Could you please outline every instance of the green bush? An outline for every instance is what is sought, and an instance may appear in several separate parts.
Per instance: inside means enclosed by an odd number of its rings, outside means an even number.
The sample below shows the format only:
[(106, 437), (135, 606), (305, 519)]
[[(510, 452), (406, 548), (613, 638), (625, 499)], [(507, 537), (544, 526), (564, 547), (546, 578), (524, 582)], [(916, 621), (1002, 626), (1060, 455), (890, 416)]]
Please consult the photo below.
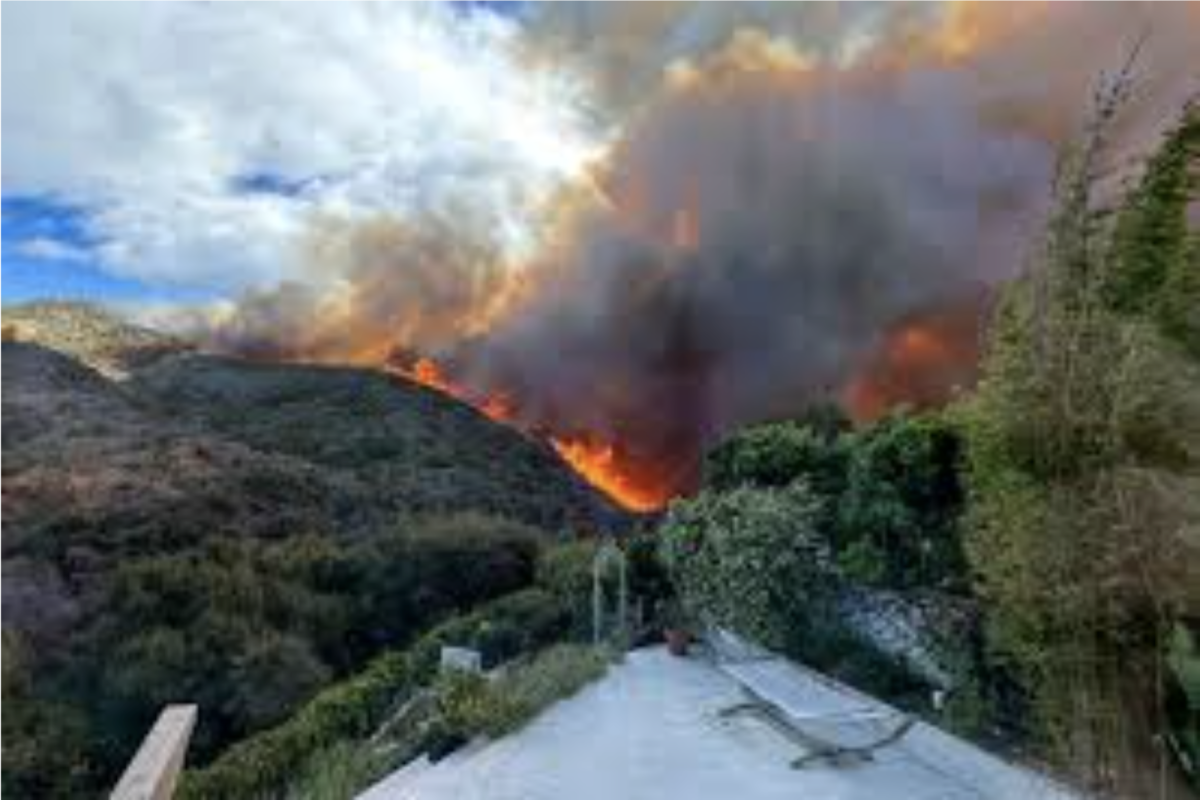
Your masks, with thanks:
[(346, 740), (318, 752), (308, 759), (287, 791), (287, 797), (307, 800), (347, 800), (381, 778), (394, 766), (391, 754), (368, 743)]
[[(899, 589), (922, 587), (965, 592), (970, 584), (959, 523), (965, 496), (960, 480), (961, 440), (958, 431), (940, 415), (928, 414), (917, 416), (898, 414), (886, 417), (849, 437), (845, 491), (838, 499), (834, 540), (844, 563), (849, 562), (868, 583)], [(871, 563), (873, 556), (882, 559), (882, 563)]]
[(869, 539), (855, 539), (845, 546), (838, 555), (837, 561), (842, 574), (847, 578), (855, 582), (870, 586), (877, 586), (886, 582), (888, 563), (887, 555)]
[(398, 526), (397, 530), (369, 539), (349, 550), (342, 568), (361, 609), (349, 634), (371, 652), (402, 643), (436, 617), (465, 610), (489, 598), (514, 591), (533, 582), (540, 541), (550, 537), (518, 523), (471, 514), (442, 517), (421, 518)]
[(758, 489), (743, 487), (721, 493), (706, 491), (694, 499), (673, 504), (660, 529), (660, 553), (686, 608), (694, 617), (726, 626), (770, 647), (784, 648), (807, 631), (810, 620), (820, 615), (832, 585), (832, 572), (827, 545), (815, 527), (820, 514), (820, 503), (804, 483), (798, 483), (782, 489)]
[(430, 681), (436, 673), (441, 647), (450, 644), (480, 648), (491, 663), (505, 660), (559, 638), (565, 630), (569, 614), (550, 593), (531, 588), (496, 600), (467, 615), (449, 620), (426, 634), (406, 650), (388, 653), (375, 659), (361, 674), (321, 691), (283, 724), (237, 743), (206, 768), (186, 773), (180, 788), (182, 798), (247, 798), (277, 796), (289, 782), (296, 767), (314, 754), (345, 740), (365, 737), (379, 725), (390, 709)]
[(572, 631), (577, 637), (590, 635), (592, 608), (591, 604), (592, 588), (592, 565), (598, 549), (598, 543), (593, 539), (570, 542), (550, 547), (545, 550), (538, 564), (537, 584), (561, 599), (571, 609)]
[(823, 503), (815, 523), (851, 579), (875, 586), (902, 589), (920, 587), (967, 592), (969, 583), (959, 524), (964, 494), (959, 478), (961, 442), (957, 429), (939, 414), (894, 414), (853, 432), (844, 418), (815, 410), (797, 420), (760, 425), (739, 431), (706, 456), (706, 488), (721, 491), (743, 486), (770, 488), (803, 481)]
[(463, 741), (479, 735), (499, 738), (517, 730), (549, 706), (576, 693), (580, 689), (603, 674), (608, 661), (600, 651), (580, 645), (560, 644), (546, 649), (527, 662), (516, 665), (508, 672), (491, 681), (478, 674), (454, 672), (441, 676), (436, 685), (440, 733)]
[(705, 466), (705, 483), (707, 487), (722, 490), (746, 485), (760, 487), (781, 487), (800, 479), (805, 479), (814, 491), (824, 496), (833, 496), (841, 492), (844, 483), (846, 451), (841, 436), (842, 426), (828, 423), (812, 424), (801, 420), (760, 425), (741, 430), (707, 455)]
[(27, 645), (16, 633), (5, 629), (3, 633), (2, 694), (5, 712), (2, 717), (3, 733), (3, 795), (10, 797), (67, 797), (85, 794), (90, 768), (85, 719), (79, 710), (38, 696)]
[[(360, 668), (375, 654), (405, 644), (440, 620), (531, 584), (540, 545), (548, 536), (516, 523), (470, 514), (402, 520), (391, 529), (356, 537), (299, 535), (276, 541), (215, 537), (181, 553), (125, 559), (100, 585), (96, 609), (74, 639), (71, 658), (38, 674), (37, 687), (12, 694), (13, 720), (25, 719), (40, 743), (53, 741), (56, 716), (38, 713), (35, 704), (75, 707), (61, 734), (84, 742), (89, 757), (77, 759), (94, 787), (108, 785), (139, 744), (163, 704), (195, 701), (202, 711), (189, 754), (194, 763), (205, 764), (231, 743), (277, 724), (329, 683)], [(6, 774), (24, 774), (23, 761), (14, 757)], [(514, 638), (512, 631), (496, 630), (492, 639)]]

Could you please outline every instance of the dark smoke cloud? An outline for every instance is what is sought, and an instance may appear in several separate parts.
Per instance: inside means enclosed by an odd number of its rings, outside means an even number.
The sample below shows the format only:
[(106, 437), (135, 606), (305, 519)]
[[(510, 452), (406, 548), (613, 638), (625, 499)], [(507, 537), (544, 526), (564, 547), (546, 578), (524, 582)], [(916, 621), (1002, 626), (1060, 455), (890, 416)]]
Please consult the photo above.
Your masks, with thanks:
[[(1116, 149), (1125, 155), (1145, 148), (1197, 85), (1194, 53), (1200, 50), (1197, 7), (993, 4), (933, 13), (928, 6), (877, 7), (614, 4), (623, 8), (538, 9), (531, 24), (530, 60), (587, 74), (596, 88), (598, 109), (619, 134), (603, 162), (546, 211), (540, 250), (519, 265), (508, 262), (494, 242), (490, 221), (464, 217), (329, 225), (309, 250), (325, 279), (250, 297), (212, 334), (220, 346), (283, 356), (382, 363), (396, 347), (438, 356), (454, 378), (479, 393), (503, 393), (526, 427), (614, 444), (626, 472), (675, 490), (691, 485), (701, 446), (736, 424), (792, 412), (817, 399), (843, 396), (861, 370), (872, 368), (887, 339), (931, 309), (979, 308), (980, 289), (1015, 273), (1035, 235), (1055, 149), (1077, 127), (1100, 72), (1117, 68), (1139, 37), (1148, 36), (1137, 66), (1135, 102)], [(893, 375), (885, 383), (889, 398), (904, 387)], [(957, 322), (938, 331), (970, 332)]]
[(1013, 266), (1001, 256), (1015, 247), (1048, 177), (1047, 151), (1036, 143), (979, 129), (956, 82), (939, 75), (915, 75), (887, 88), (860, 92), (837, 78), (764, 62), (757, 70), (744, 61), (712, 64), (679, 83), (648, 110), (616, 152), (603, 182), (608, 201), (578, 221), (569, 245), (535, 268), (543, 274), (543, 292), (461, 354), (471, 376), (518, 393), (524, 411), (561, 429), (597, 434), (609, 441), (630, 442), (637, 461), (694, 463), (695, 448), (736, 422), (763, 418), (836, 393), (890, 325), (927, 304), (970, 293)]

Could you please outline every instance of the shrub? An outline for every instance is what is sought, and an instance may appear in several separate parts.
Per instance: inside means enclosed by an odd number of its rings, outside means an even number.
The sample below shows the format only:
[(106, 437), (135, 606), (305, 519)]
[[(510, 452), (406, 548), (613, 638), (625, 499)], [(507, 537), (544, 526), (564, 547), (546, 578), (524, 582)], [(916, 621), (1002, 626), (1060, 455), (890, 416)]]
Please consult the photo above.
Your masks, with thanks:
[(516, 665), (508, 672), (491, 681), (479, 674), (453, 673), (442, 676), (436, 685), (441, 732), (455, 739), (467, 740), (479, 735), (498, 738), (517, 730), (549, 706), (576, 693), (585, 685), (602, 675), (608, 662), (600, 651), (580, 645), (562, 644), (549, 647), (526, 663)]
[(317, 752), (306, 762), (287, 792), (288, 798), (302, 798), (306, 800), (343, 800), (353, 797), (365, 787), (384, 776), (393, 765), (390, 754), (367, 744), (347, 740)]
[(802, 482), (783, 489), (757, 489), (745, 487), (722, 493), (704, 492), (695, 499), (674, 504), (660, 530), (660, 554), (688, 611), (697, 618), (726, 626), (771, 647), (784, 647), (805, 633), (810, 619), (819, 614), (833, 584), (827, 546), (814, 527), (820, 513), (820, 503)]
[(323, 690), (283, 724), (235, 744), (208, 767), (186, 773), (180, 789), (183, 798), (249, 798), (280, 795), (298, 765), (317, 752), (346, 739), (363, 738), (376, 728), (393, 706), (407, 698), (418, 687), (429, 682), (436, 672), (441, 647), (450, 643), (481, 648), (486, 659), (494, 663), (531, 650), (562, 635), (567, 623), (567, 612), (551, 594), (531, 588), (496, 600), (465, 616), (449, 620), (420, 638), (411, 648), (377, 657), (361, 674)]
[(912, 416), (896, 413), (849, 437), (845, 493), (838, 500), (835, 539), (843, 564), (849, 562), (859, 578), (870, 578), (864, 582), (901, 589), (920, 587), (966, 590), (968, 574), (959, 523), (963, 505), (963, 490), (959, 475), (961, 443), (957, 430), (939, 415)]
[(830, 544), (850, 578), (867, 584), (900, 589), (923, 587), (966, 592), (968, 583), (959, 523), (964, 495), (959, 479), (960, 439), (957, 429), (939, 414), (894, 414), (856, 431), (850, 431), (845, 419), (830, 412), (813, 411), (796, 420), (756, 426), (740, 431), (711, 452), (706, 459), (706, 488), (721, 491), (743, 486), (769, 488), (804, 481), (823, 504), (814, 524)]
[[(1106, 191), (1096, 184), (1113, 120), (1127, 88), (1122, 79), (1102, 95), (1083, 141), (1068, 150), (1060, 166), (1053, 207), (1038, 254), (1021, 279), (1005, 286), (986, 349), (980, 386), (963, 411), (969, 445), (970, 526), (967, 548), (988, 605), (990, 643), (1029, 691), (1036, 733), (1050, 746), (1047, 754), (1107, 795), (1148, 796), (1162, 786), (1161, 732), (1164, 728), (1167, 666), (1162, 639), (1180, 613), (1197, 608), (1200, 561), (1182, 533), (1200, 525), (1200, 393), (1200, 349), (1188, 350), (1198, 307), (1195, 232), (1188, 228), (1187, 209), (1197, 198), (1194, 164), (1200, 140), (1200, 109), (1193, 105), (1146, 167), (1139, 186), (1102, 216), (1095, 212)], [(1182, 301), (1191, 320), (1174, 315)]]
[(9, 797), (68, 797), (86, 794), (86, 786), (94, 765), (90, 763), (84, 720), (78, 709), (39, 697), (35, 683), (36, 671), (25, 643), (15, 632), (4, 630), (3, 635), (3, 702), (7, 713), (3, 714), (3, 795)]
[(838, 555), (838, 564), (843, 574), (850, 580), (867, 585), (879, 585), (885, 582), (887, 574), (887, 556), (870, 539), (857, 539), (850, 542)]
[(558, 597), (570, 608), (572, 632), (578, 636), (589, 636), (591, 626), (592, 566), (598, 547), (595, 539), (571, 542), (551, 547), (544, 552), (538, 564), (537, 583)]
[(814, 491), (824, 496), (837, 495), (844, 485), (846, 452), (837, 426), (812, 426), (801, 420), (755, 426), (740, 431), (706, 456), (706, 486), (716, 489), (728, 489), (745, 485), (760, 487), (781, 487), (804, 478)]
[(460, 612), (490, 598), (515, 591), (532, 583), (538, 552), (539, 533), (519, 523), (472, 514), (420, 518), (401, 524), (396, 530), (368, 540), (350, 550), (344, 568), (362, 605), (354, 632), (371, 651), (400, 644), (438, 615)]

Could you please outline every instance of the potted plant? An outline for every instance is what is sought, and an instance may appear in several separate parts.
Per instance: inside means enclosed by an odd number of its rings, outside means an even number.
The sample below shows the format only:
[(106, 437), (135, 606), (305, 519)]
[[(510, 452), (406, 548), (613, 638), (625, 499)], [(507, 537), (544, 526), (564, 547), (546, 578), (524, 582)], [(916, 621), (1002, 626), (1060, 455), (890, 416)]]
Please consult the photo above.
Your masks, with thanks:
[(665, 606), (662, 613), (663, 635), (669, 651), (674, 656), (682, 657), (687, 655), (691, 638), (685, 613), (679, 601), (669, 601)]

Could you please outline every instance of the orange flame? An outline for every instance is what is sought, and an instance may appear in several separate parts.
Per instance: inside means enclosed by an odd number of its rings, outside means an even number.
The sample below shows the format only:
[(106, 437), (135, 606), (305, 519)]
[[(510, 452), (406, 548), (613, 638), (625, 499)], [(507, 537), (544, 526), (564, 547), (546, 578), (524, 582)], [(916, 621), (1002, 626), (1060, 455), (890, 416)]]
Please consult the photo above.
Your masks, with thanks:
[(399, 368), (400, 373), (425, 386), (450, 394), (454, 394), (451, 386), (442, 374), (440, 368), (431, 360), (424, 358), (419, 358), (410, 370)]
[(647, 512), (662, 508), (668, 499), (658, 487), (639, 484), (623, 466), (613, 445), (580, 439), (551, 438), (551, 443), (560, 456), (578, 473), (589, 482), (629, 510)]
[[(633, 467), (619, 459), (614, 446), (589, 439), (550, 437), (550, 443), (562, 459), (584, 479), (626, 509), (638, 512), (649, 512), (661, 508), (669, 499), (669, 491), (657, 484), (639, 481), (634, 475)], [(503, 394), (481, 396), (452, 381), (437, 363), (428, 358), (420, 357), (410, 367), (394, 366), (390, 368), (395, 374), (468, 404), (495, 421), (518, 427), (512, 399)]]
[(694, 209), (681, 208), (676, 210), (672, 218), (671, 233), (671, 243), (677, 250), (696, 250), (699, 245), (699, 228)]
[(422, 357), (416, 360), (411, 367), (391, 366), (389, 370), (403, 377), (452, 397), (475, 408), (495, 422), (509, 422), (515, 417), (511, 399), (502, 394), (480, 397), (450, 380), (436, 363), (430, 359)]
[(979, 352), (980, 326), (985, 315), (986, 297), (962, 299), (956, 304), (930, 309), (901, 323), (888, 333), (881, 347), (843, 391), (842, 402), (854, 419), (864, 421), (876, 419), (897, 405), (911, 405), (919, 408), (942, 405), (976, 380)]

